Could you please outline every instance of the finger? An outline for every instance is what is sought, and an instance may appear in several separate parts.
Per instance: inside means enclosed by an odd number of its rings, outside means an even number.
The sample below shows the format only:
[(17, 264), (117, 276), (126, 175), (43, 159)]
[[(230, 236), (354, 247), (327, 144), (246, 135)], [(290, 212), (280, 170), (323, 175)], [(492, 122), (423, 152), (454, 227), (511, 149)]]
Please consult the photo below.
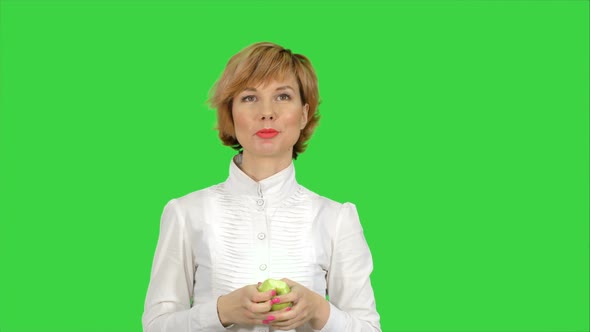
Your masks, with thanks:
[(277, 317), (276, 317), (274, 312), (270, 312), (266, 314), (266, 315), (262, 321), (263, 324), (272, 324), (275, 320), (276, 322)]
[(289, 287), (293, 287), (299, 284), (297, 284), (297, 283), (287, 278), (282, 278), (281, 281), (286, 282)]
[(257, 302), (251, 302), (248, 307), (247, 310), (253, 313), (260, 314), (255, 316), (257, 318), (263, 319), (263, 314), (267, 313), (270, 311), (272, 304), (270, 300), (268, 301), (261, 302), (255, 303)]
[(251, 296), (251, 300), (254, 302), (263, 302), (268, 301), (277, 294), (275, 289), (265, 292), (259, 292), (256, 290)]
[(297, 303), (301, 298), (300, 294), (297, 292), (292, 292), (290, 293), (277, 296), (272, 299), (278, 299), (276, 303), (284, 303), (288, 302)]
[(279, 329), (282, 330), (287, 330), (294, 329), (297, 327), (301, 326), (305, 321), (305, 317), (292, 317), (294, 318), (288, 320), (280, 321), (277, 319), (273, 320), (275, 321), (270, 322), (273, 328)]
[(275, 315), (276, 317), (274, 324), (279, 325), (283, 327), (288, 326), (290, 326), (294, 324), (301, 323), (306, 321), (310, 318), (306, 319), (307, 314), (300, 312), (295, 311), (297, 310), (289, 310), (291, 311), (286, 311), (282, 313), (278, 313)]
[(274, 315), (275, 319), (277, 322), (281, 322), (293, 319), (296, 315), (296, 314), (291, 312), (292, 308), (289, 307), (279, 310), (268, 313)]

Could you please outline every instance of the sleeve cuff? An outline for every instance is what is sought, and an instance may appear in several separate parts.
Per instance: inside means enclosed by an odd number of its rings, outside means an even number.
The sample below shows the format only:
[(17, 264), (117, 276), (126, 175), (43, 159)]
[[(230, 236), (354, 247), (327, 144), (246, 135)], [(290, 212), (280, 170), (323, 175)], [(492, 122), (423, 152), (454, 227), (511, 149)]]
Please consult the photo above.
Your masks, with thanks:
[(335, 306), (329, 301), (330, 308), (330, 312), (329, 317), (324, 327), (320, 330), (314, 330), (314, 332), (340, 332), (345, 331), (346, 325), (346, 314)]
[(220, 322), (217, 310), (217, 298), (212, 300), (198, 305), (192, 308), (199, 307), (195, 310), (191, 310), (191, 324), (192, 330), (197, 331), (225, 332), (231, 325), (226, 328)]

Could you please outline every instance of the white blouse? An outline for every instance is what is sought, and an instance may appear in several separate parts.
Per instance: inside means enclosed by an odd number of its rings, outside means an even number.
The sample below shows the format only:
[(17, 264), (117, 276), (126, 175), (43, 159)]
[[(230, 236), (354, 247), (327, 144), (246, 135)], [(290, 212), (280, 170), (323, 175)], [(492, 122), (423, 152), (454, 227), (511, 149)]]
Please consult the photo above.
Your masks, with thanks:
[[(234, 158), (230, 164), (230, 174), (225, 182), (170, 201), (164, 209), (161, 221), (159, 238), (154, 258), (142, 321), (144, 331), (194, 332), (199, 331), (266, 332), (275, 330), (267, 325), (222, 327), (217, 314), (217, 298), (238, 288), (271, 278), (280, 279), (285, 277), (299, 283), (323, 296), (329, 295), (330, 316), (321, 332), (380, 332), (380, 318), (377, 312), (370, 277), (373, 267), (371, 254), (365, 239), (355, 206), (350, 203), (341, 204), (315, 194), (297, 183), (293, 163), (281, 172), (259, 182), (254, 181), (237, 166)], [(292, 331), (300, 332), (314, 331), (306, 324)]]

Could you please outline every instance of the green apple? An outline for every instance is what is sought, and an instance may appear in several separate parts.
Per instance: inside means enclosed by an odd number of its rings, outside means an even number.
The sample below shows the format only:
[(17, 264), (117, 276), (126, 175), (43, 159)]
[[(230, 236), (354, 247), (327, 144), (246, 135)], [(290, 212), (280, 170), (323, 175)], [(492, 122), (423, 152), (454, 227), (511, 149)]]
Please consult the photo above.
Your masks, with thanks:
[[(269, 291), (273, 289), (276, 291), (277, 295), (282, 295), (290, 293), (291, 289), (286, 283), (280, 280), (276, 280), (271, 278), (269, 278), (262, 283), (258, 288), (259, 292), (264, 292)], [(287, 302), (283, 303), (273, 304), (270, 311), (275, 311), (283, 309), (292, 305), (292, 302)]]

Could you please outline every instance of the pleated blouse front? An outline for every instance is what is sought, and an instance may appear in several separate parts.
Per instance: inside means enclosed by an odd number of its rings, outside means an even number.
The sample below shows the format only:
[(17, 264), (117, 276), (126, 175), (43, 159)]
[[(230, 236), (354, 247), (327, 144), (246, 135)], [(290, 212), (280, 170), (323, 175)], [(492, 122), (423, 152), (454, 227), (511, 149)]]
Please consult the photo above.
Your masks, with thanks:
[[(273, 330), (266, 325), (242, 327), (236, 326), (225, 328), (220, 324), (217, 313), (217, 298), (238, 288), (271, 278), (280, 279), (285, 277), (295, 281), (324, 296), (329, 289), (332, 305), (330, 318), (323, 331), (345, 331), (356, 326), (368, 326), (366, 331), (378, 331), (379, 320), (369, 279), (372, 263), (354, 205), (337, 203), (313, 193), (297, 183), (293, 163), (281, 172), (259, 182), (254, 181), (236, 165), (236, 160), (231, 160), (229, 178), (222, 183), (170, 201), (164, 208), (143, 319), (144, 331), (215, 331), (264, 332)], [(359, 251), (355, 254), (364, 263), (353, 262), (350, 267), (363, 268), (350, 274), (360, 286), (349, 296), (362, 298), (368, 307), (360, 311), (364, 317), (355, 317), (356, 309), (336, 308), (334, 300), (346, 301), (346, 295), (341, 294), (346, 277), (330, 274), (331, 268), (342, 268), (332, 254), (341, 231), (348, 237), (353, 234), (352, 244)], [(328, 288), (330, 277), (336, 277), (333, 290)], [(305, 325), (294, 331), (313, 331)]]

